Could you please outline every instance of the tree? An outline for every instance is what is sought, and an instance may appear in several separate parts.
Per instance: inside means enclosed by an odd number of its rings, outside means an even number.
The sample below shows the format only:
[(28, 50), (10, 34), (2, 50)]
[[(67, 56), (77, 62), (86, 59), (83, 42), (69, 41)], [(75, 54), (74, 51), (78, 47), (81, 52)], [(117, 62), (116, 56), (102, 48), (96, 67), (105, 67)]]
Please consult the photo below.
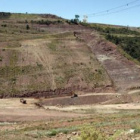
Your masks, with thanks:
[(81, 21), (79, 20), (80, 16), (79, 15), (75, 15), (75, 18), (70, 20), (71, 21), (67, 21), (67, 23), (72, 24), (77, 24)]
[(75, 19), (74, 19), (76, 23), (79, 23), (79, 20), (80, 16), (79, 15), (75, 15)]
[(80, 16), (79, 15), (75, 15), (75, 19), (79, 20)]

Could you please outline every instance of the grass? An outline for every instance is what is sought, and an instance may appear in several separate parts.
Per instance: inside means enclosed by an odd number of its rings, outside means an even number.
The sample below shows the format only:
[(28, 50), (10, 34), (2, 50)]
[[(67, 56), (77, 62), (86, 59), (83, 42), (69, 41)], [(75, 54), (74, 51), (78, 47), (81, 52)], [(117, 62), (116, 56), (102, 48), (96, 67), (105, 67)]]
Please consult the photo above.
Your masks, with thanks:
[[(1, 30), (0, 37), (0, 44), (2, 44), (2, 56), (4, 56), (1, 61), (6, 61), (5, 66), (0, 67), (0, 83), (2, 83), (1, 88), (1, 93), (4, 91), (11, 94), (11, 92), (17, 93), (25, 92), (23, 91), (30, 92), (48, 90), (52, 87), (52, 80), (56, 86), (56, 89), (60, 88), (64, 88), (71, 84), (71, 82), (76, 86), (80, 84), (80, 81), (82, 81), (82, 85), (90, 84), (91, 87), (99, 87), (105, 86), (106, 82), (110, 80), (106, 73), (101, 70), (102, 74), (97, 71), (94, 75), (94, 69), (102, 69), (98, 62), (94, 58), (94, 56), (87, 46), (86, 47), (85, 42), (79, 42), (74, 36), (73, 32), (64, 32), (56, 34), (52, 32), (50, 35), (47, 30), (47, 29), (42, 32), (42, 27), (38, 25), (40, 20), (41, 22), (43, 16), (31, 14), (12, 14), (9, 19), (14, 19), (14, 23), (11, 20), (1, 21), (2, 25), (6, 23), (6, 26), (2, 26), (0, 30)], [(22, 42), (26, 40), (32, 40), (41, 39), (47, 42), (43, 44), (38, 42), (37, 45), (39, 49), (44, 48), (40, 51), (45, 54), (41, 55), (41, 54), (28, 53), (28, 57), (26, 61), (22, 61), (22, 67), (20, 63), (22, 57), (25, 57), (23, 50)], [(28, 52), (30, 48), (28, 43), (24, 50)], [(50, 60), (44, 60), (43, 56), (48, 55), (47, 58)], [(31, 27), (28, 31), (26, 28), (27, 24)], [(33, 20), (38, 22), (38, 23), (38, 24), (34, 24)], [(30, 65), (27, 61), (32, 61)], [(40, 63), (41, 60), (44, 64)], [(49, 19), (44, 19), (45, 21)]]
[(46, 130), (42, 130), (38, 128), (37, 130), (31, 130), (33, 131), (25, 130), (26, 131), (21, 130), (23, 131), (25, 135), (32, 136), (34, 135), (36, 138), (43, 137), (53, 137), (61, 133), (64, 134), (68, 134), (74, 131), (76, 131), (80, 128), (76, 127), (68, 127), (66, 128), (59, 128), (47, 130), (46, 128)]
[(56, 120), (50, 121), (46, 125), (46, 121), (37, 122), (25, 123), (27, 122), (12, 124), (8, 124), (9, 128), (10, 127), (12, 126), (13, 130), (0, 130), (0, 136), (4, 138), (13, 135), (17, 137), (21, 136), (22, 138), (31, 139), (40, 139), (38, 140), (48, 137), (55, 137), (61, 133), (65, 135), (70, 134), (73, 132), (80, 132), (80, 136), (79, 137), (75, 137), (76, 140), (86, 140), (88, 136), (91, 140), (93, 140), (93, 137), (97, 138), (94, 140), (113, 140), (121, 138), (123, 139), (124, 136), (128, 138), (131, 136), (126, 133), (131, 129), (135, 129), (135, 134), (131, 134), (132, 139), (133, 138), (140, 136), (139, 125), (138, 125), (140, 121), (139, 118), (140, 115), (138, 111), (129, 111), (112, 114), (99, 114), (95, 113), (95, 114), (89, 117), (81, 117), (76, 119), (76, 118), (71, 121), (67, 120)]
[(22, 14), (18, 13), (20, 14), (16, 13), (18, 14), (12, 14), (10, 18), (13, 19), (21, 20), (19, 19), (23, 20), (26, 19), (24, 20), (28, 20), (31, 19), (29, 20), (39, 18), (41, 17), (39, 15), (31, 14)]
[[(16, 94), (23, 93), (24, 91), (22, 90), (25, 90), (29, 92), (32, 91), (38, 91), (40, 87), (41, 91), (46, 89), (47, 85), (46, 86), (47, 82), (46, 83), (42, 83), (38, 84), (34, 82), (36, 80), (32, 80), (32, 82), (29, 80), (29, 82), (25, 84), (21, 81), (19, 81), (19, 79), (23, 79), (24, 77), (26, 78), (28, 74), (28, 79), (34, 79), (37, 74), (36, 73), (41, 70), (43, 70), (43, 67), (37, 66), (31, 66), (27, 65), (29, 66), (22, 66), (24, 67), (18, 66), (10, 66), (0, 67), (0, 75), (1, 79), (0, 80), (1, 85), (0, 90), (0, 94), (8, 94), (12, 96)], [(37, 76), (38, 78), (41, 76)], [(49, 90), (49, 87), (48, 88)]]
[(118, 47), (119, 52), (125, 57), (129, 60), (135, 62), (135, 64), (136, 64), (140, 65), (140, 62), (136, 59), (135, 59), (127, 53), (120, 47)]
[(134, 122), (131, 127), (133, 129), (135, 134), (140, 134), (140, 125), (138, 123)]
[(11, 66), (15, 66), (18, 60), (18, 52), (16, 51), (11, 51), (10, 56), (10, 64)]
[(76, 139), (78, 140), (106, 140), (106, 138), (104, 134), (102, 134), (104, 133), (97, 130), (93, 127), (85, 127), (85, 129), (84, 127), (82, 131), (81, 129), (81, 133), (79, 138)]
[(0, 62), (2, 62), (3, 58), (4, 57), (0, 56)]
[(17, 48), (21, 47), (21, 44), (17, 41), (15, 42), (9, 42), (6, 48)]
[(140, 37), (119, 37), (112, 35), (108, 34), (107, 36), (106, 34), (106, 39), (112, 42), (118, 46), (118, 48), (121, 48), (124, 52), (132, 57), (131, 60), (134, 60), (132, 59), (139, 61), (140, 61), (139, 54), (140, 47), (139, 46), (140, 42), (139, 39)]
[(65, 77), (60, 76), (56, 76), (55, 81), (58, 88), (63, 88), (66, 82), (66, 81)]
[(43, 68), (41, 67), (42, 68), (39, 67), (31, 66), (27, 65), (29, 66), (22, 66), (24, 67), (18, 66), (8, 66), (0, 67), (0, 77), (3, 78), (1, 77), (6, 78), (11, 78), (16, 76), (30, 74), (40, 70), (41, 69)]
[(49, 49), (52, 51), (56, 51), (57, 49), (57, 45), (58, 41), (54, 41), (56, 40), (52, 41), (52, 42), (48, 44)]
[(67, 134), (77, 130), (79, 128), (75, 127), (72, 127), (68, 128), (60, 128), (49, 131), (48, 132), (49, 135), (46, 136), (54, 136), (55, 134), (55, 136), (60, 133)]
[(139, 46), (140, 42), (139, 41), (140, 33), (138, 29), (134, 28), (125, 27), (109, 25), (99, 24), (86, 24), (82, 23), (83, 25), (91, 28), (96, 30), (97, 31), (103, 36), (107, 39), (106, 40), (110, 41), (117, 45), (118, 47), (118, 49), (122, 55), (131, 61), (135, 62), (136, 64), (140, 65), (140, 59), (139, 54), (140, 50)]

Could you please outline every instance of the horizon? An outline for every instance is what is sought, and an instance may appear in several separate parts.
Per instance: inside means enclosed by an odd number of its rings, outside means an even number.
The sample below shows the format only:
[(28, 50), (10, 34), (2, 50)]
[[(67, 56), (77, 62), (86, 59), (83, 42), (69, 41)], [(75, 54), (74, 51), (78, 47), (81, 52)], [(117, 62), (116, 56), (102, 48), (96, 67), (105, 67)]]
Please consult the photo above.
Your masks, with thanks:
[[(89, 23), (94, 23), (105, 24), (122, 26), (139, 27), (140, 27), (140, 20), (137, 20), (138, 14), (140, 12), (140, 8), (138, 8), (140, 5), (140, 1), (138, 0), (124, 0), (123, 2), (120, 0), (115, 1), (107, 0), (106, 1), (100, 0), (98, 1), (94, 0), (89, 0), (85, 2), (84, 0), (78, 0), (76, 1), (72, 0), (68, 0), (70, 1), (66, 2), (63, 0), (59, 0), (59, 2), (53, 1), (55, 0), (49, 1), (42, 0), (38, 1), (28, 0), (22, 1), (20, 2), (16, 0), (11, 0), (9, 3), (8, 0), (1, 0), (1, 12), (20, 13), (24, 13), (25, 15), (27, 11), (28, 14), (49, 14), (56, 15), (65, 19), (73, 19), (75, 15), (80, 15), (80, 19), (82, 22), (83, 18), (83, 15), (89, 15), (88, 22)], [(112, 10), (110, 10), (114, 8), (115, 8), (117, 9)], [(119, 7), (120, 5), (120, 9), (115, 7)], [(127, 2), (129, 4), (126, 6)], [(94, 15), (91, 14), (95, 13), (94, 14)]]

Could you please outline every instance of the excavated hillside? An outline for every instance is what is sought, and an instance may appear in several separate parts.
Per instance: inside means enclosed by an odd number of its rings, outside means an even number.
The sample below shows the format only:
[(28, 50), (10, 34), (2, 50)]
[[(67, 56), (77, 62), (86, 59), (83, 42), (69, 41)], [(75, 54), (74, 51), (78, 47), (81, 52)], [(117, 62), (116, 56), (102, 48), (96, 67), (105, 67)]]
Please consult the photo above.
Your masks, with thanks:
[(121, 53), (116, 45), (106, 40), (101, 36), (98, 34), (94, 32), (90, 33), (89, 35), (89, 33), (79, 34), (79, 38), (80, 37), (85, 40), (85, 41), (91, 49), (93, 53), (100, 63), (105, 69), (109, 75), (112, 81), (113, 81), (114, 87), (117, 90), (115, 91), (123, 92), (134, 89), (139, 89), (140, 87), (140, 66), (135, 63), (134, 61), (130, 60)]
[(41, 15), (37, 20), (34, 16), (28, 15), (26, 20), (26, 15), (12, 15), (9, 19), (0, 19), (0, 86), (0, 97), (36, 97), (43, 96), (47, 97), (67, 95), (76, 90), (85, 91), (94, 91), (98, 92), (103, 91), (113, 91), (113, 84), (106, 71), (100, 64), (85, 41), (77, 37), (74, 32), (89, 32), (91, 30), (81, 25), (69, 24), (63, 19), (53, 16)]
[(39, 15), (17, 14), (12, 14), (4, 16), (0, 16), (0, 98), (7, 97), (52, 97), (70, 95), (72, 91), (110, 92), (119, 91), (123, 92), (132, 88), (138, 88), (140, 81), (140, 70), (139, 66), (127, 59), (117, 50), (117, 46), (103, 39), (94, 29), (78, 24), (72, 23), (54, 15)]

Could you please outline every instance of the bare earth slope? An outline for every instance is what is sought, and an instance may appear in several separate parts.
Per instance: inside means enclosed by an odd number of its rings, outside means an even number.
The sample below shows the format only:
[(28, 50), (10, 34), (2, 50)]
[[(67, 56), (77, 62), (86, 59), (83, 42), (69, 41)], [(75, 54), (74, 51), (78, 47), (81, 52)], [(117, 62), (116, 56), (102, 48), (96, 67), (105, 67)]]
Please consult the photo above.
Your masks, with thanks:
[[(40, 26), (36, 24), (32, 24), (31, 30), (26, 31), (26, 29), (22, 30), (22, 26), (26, 23), (19, 24), (14, 21), (8, 21), (6, 29), (8, 29), (8, 33), (3, 29), (4, 34), (5, 38), (3, 38), (1, 33), (0, 40), (0, 54), (1, 58), (0, 65), (0, 84), (1, 82), (0, 91), (0, 97), (33, 97), (46, 96), (44, 97), (53, 96), (60, 96), (64, 94), (70, 94), (73, 90), (92, 91), (100, 92), (103, 90), (111, 90), (112, 93), (113, 86), (111, 81), (108, 75), (104, 69), (100, 64), (90, 49), (84, 41), (79, 39), (74, 35), (74, 31), (82, 31), (84, 32), (90, 30), (78, 25), (61, 25), (61, 27), (57, 25), (50, 25)], [(9, 31), (15, 29), (14, 35)], [(37, 27), (42, 31), (38, 31)], [(11, 25), (14, 28), (10, 28)]]
[(117, 91), (123, 92), (130, 89), (137, 88), (140, 86), (140, 66), (137, 65), (126, 58), (117, 50), (117, 46), (105, 40), (95, 32), (91, 32), (93, 33), (88, 33), (80, 36), (86, 40), (88, 44), (88, 45), (91, 49), (95, 55), (98, 60), (106, 70), (112, 80)]
[[(47, 15), (34, 15), (14, 14), (9, 18), (0, 20), (0, 86), (0, 97), (39, 97), (41, 96), (46, 97), (66, 95), (70, 95), (71, 91), (75, 91), (76, 90), (80, 91), (103, 92), (114, 92), (114, 86), (116, 91), (120, 91), (123, 92), (130, 89), (139, 87), (140, 79), (140, 69), (137, 65), (123, 57), (117, 49), (117, 46), (111, 43), (100, 37), (98, 33), (92, 29), (84, 26), (66, 22), (66, 20), (60, 18), (55, 16)], [(27, 29), (27, 24), (31, 28)]]

